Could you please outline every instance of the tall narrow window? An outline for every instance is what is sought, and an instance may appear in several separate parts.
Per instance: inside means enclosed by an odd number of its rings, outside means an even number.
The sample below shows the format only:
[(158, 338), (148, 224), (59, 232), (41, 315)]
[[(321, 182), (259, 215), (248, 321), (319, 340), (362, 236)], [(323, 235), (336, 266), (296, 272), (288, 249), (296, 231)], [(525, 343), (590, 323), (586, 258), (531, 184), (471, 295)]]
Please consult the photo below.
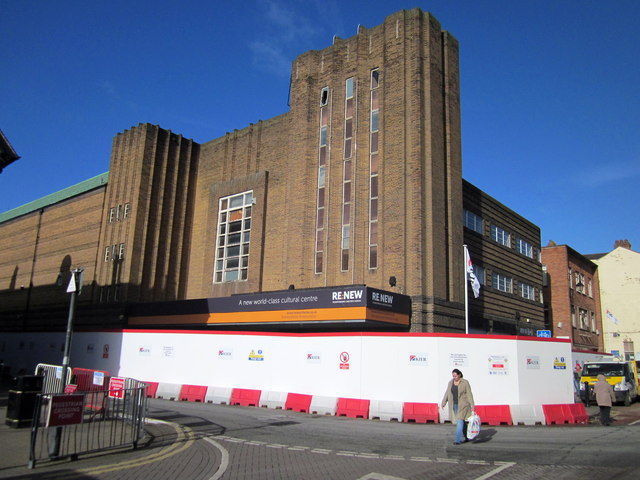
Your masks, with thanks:
[(315, 273), (322, 273), (324, 269), (325, 250), (326, 240), (326, 215), (328, 172), (329, 156), (330, 105), (330, 92), (328, 87), (324, 87), (321, 91), (320, 102), (319, 135), (318, 160), (317, 197), (316, 225), (315, 234)]
[(376, 269), (378, 265), (379, 228), (379, 219), (378, 214), (379, 210), (380, 190), (380, 163), (381, 159), (379, 149), (380, 123), (380, 100), (379, 96), (380, 74), (379, 69), (371, 70), (370, 89), (370, 168), (369, 191), (369, 269)]
[(353, 173), (352, 159), (355, 148), (354, 142), (355, 134), (355, 87), (354, 78), (352, 77), (345, 81), (345, 110), (344, 133), (343, 173), (342, 210), (341, 249), (341, 271), (348, 271), (350, 262), (351, 236), (351, 217), (353, 186)]
[(219, 206), (214, 275), (214, 282), (218, 283), (247, 280), (248, 276), (248, 265), (253, 195), (252, 190), (219, 199)]

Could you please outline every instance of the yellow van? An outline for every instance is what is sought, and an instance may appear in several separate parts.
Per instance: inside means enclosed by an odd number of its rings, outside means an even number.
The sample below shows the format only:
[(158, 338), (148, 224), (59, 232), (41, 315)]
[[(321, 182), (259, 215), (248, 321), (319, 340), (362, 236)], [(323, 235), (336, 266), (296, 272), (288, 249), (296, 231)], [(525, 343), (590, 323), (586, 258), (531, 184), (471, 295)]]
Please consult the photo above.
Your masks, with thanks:
[[(591, 387), (596, 383), (598, 374), (603, 374), (608, 383), (612, 385), (617, 402), (622, 402), (626, 407), (637, 399), (639, 390), (637, 365), (635, 361), (627, 362), (605, 361), (599, 361), (595, 362), (587, 362), (583, 365), (580, 382), (580, 395), (583, 401), (586, 400), (587, 390), (587, 384)], [(589, 401), (594, 401), (593, 389), (589, 388)]]

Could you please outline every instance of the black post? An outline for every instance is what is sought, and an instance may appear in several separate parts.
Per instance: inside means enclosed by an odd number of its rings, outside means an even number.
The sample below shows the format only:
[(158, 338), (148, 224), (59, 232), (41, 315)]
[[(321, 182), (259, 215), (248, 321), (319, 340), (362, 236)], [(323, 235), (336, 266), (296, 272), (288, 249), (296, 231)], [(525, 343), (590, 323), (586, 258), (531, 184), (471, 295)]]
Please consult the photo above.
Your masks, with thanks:
[[(77, 268), (72, 270), (72, 277), (67, 291), (71, 293), (65, 343), (62, 366), (62, 370), (60, 387), (58, 393), (63, 395), (67, 382), (67, 373), (70, 363), (70, 351), (73, 329), (73, 323), (75, 315), (75, 311), (77, 296), (80, 289), (82, 268)], [(49, 455), (51, 459), (55, 459), (59, 458), (61, 438), (62, 434), (62, 426), (55, 427), (55, 432), (49, 442)]]

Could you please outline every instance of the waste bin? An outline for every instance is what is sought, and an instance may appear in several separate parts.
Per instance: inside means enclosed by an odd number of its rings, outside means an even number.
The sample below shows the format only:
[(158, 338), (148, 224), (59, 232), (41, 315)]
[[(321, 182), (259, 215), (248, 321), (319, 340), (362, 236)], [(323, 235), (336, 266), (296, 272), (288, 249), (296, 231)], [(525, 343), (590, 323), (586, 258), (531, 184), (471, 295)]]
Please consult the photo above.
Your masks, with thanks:
[(43, 382), (44, 377), (37, 375), (22, 375), (13, 378), (9, 391), (6, 418), (6, 425), (15, 428), (30, 427), (32, 422), (37, 395), (42, 392)]

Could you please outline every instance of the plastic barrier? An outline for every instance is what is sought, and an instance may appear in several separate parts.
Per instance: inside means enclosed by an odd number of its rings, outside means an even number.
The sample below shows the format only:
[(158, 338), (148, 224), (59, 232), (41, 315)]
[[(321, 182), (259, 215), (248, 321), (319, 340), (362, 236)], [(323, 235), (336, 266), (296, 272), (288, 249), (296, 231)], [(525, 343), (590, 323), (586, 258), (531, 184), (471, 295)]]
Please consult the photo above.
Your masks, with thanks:
[(249, 406), (253, 406), (257, 407), (259, 405), (261, 390), (256, 390), (235, 388), (232, 392), (231, 399), (231, 405)]
[(404, 402), (403, 412), (404, 422), (426, 423), (430, 422), (437, 423), (440, 421), (439, 409), (437, 403), (422, 403)]
[(181, 389), (181, 385), (177, 384), (159, 382), (158, 387), (156, 393), (156, 398), (174, 400), (179, 397)]
[(541, 405), (511, 405), (510, 407), (513, 424), (518, 425), (546, 425), (545, 416)]
[(102, 391), (109, 385), (110, 373), (107, 371), (94, 370), (81, 368), (74, 368), (72, 371), (71, 381), (67, 383), (72, 383), (77, 385), (77, 392), (83, 392)]
[(156, 397), (157, 389), (158, 391), (159, 382), (143, 382), (148, 385), (147, 392), (147, 398), (154, 398)]
[(206, 386), (192, 385), (183, 385), (178, 398), (182, 401), (186, 401), (199, 402), (203, 403), (206, 395), (207, 388)]
[(570, 404), (568, 405), (570, 413), (573, 418), (573, 423), (583, 423), (588, 424), (589, 420), (589, 417), (585, 409), (584, 404), (580, 403)]
[(270, 391), (262, 391), (259, 404), (261, 407), (279, 409), (283, 409), (287, 398), (287, 393), (282, 392)]
[(369, 400), (346, 398), (339, 398), (338, 401), (336, 411), (336, 416), (346, 416), (352, 418), (368, 418), (370, 402)]
[(573, 414), (572, 414), (568, 404), (552, 404), (548, 405), (542, 405), (545, 417), (546, 424), (560, 424), (575, 423)]
[(403, 403), (399, 401), (392, 401), (370, 400), (369, 419), (375, 419), (387, 421), (396, 420), (394, 421), (402, 422), (403, 416)]
[(310, 413), (314, 414), (327, 415), (335, 415), (336, 411), (337, 401), (336, 397), (321, 396), (317, 396), (313, 395), (310, 407)]
[(293, 393), (288, 393), (287, 398), (285, 404), (285, 410), (291, 410), (303, 413), (309, 413), (312, 399), (312, 395), (301, 394)]
[(513, 425), (510, 409), (508, 405), (476, 405), (475, 408), (476, 413), (480, 416), (482, 424), (495, 425)]
[(232, 393), (232, 388), (209, 386), (204, 400), (208, 403), (229, 405)]

